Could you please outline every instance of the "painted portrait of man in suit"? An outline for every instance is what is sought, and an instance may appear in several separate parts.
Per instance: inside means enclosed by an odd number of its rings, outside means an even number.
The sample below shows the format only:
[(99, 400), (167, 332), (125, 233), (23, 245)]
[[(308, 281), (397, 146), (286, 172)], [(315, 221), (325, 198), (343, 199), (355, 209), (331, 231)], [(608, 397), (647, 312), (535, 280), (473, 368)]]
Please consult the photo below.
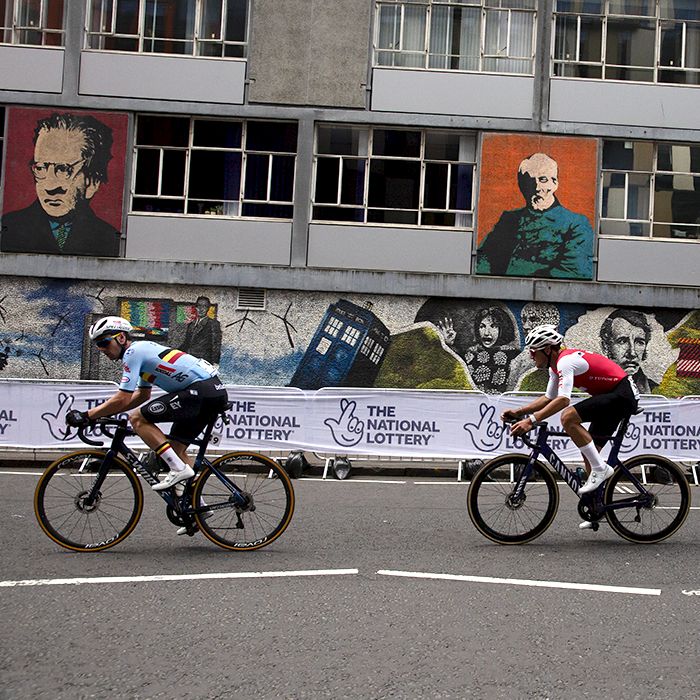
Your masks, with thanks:
[[(1, 252), (114, 257), (120, 254), (121, 224), (124, 174), (123, 139), (119, 134), (120, 163), (111, 164), (115, 142), (115, 129), (92, 114), (51, 112), (32, 120), (31, 157), (26, 159), (27, 143), (15, 143), (15, 137), (27, 130), (27, 121), (40, 111), (14, 108), (10, 112), (10, 127), (8, 135), (8, 166), (18, 175), (5, 193), (0, 244)], [(28, 206), (16, 208), (16, 204), (27, 201), (32, 180), (34, 199)], [(105, 193), (111, 174), (114, 185)], [(118, 116), (126, 130), (126, 118), (123, 114)], [(22, 192), (18, 189), (23, 182)]]
[(199, 296), (195, 303), (196, 318), (187, 324), (185, 337), (179, 348), (183, 351), (204, 359), (213, 364), (218, 364), (220, 360), (222, 336), (221, 327), (219, 321), (209, 315), (212, 306), (209, 297)]

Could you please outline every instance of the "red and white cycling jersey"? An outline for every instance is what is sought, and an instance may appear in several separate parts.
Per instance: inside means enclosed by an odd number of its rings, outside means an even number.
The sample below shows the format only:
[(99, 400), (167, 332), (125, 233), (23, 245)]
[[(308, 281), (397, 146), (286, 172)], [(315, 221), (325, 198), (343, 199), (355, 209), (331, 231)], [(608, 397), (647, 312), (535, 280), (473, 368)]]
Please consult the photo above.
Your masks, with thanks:
[(560, 395), (570, 398), (574, 387), (583, 389), (593, 396), (610, 392), (627, 374), (621, 367), (611, 360), (599, 354), (573, 349), (567, 349), (560, 352), (557, 363), (556, 371), (550, 368), (550, 375), (546, 393), (547, 398), (553, 399)]

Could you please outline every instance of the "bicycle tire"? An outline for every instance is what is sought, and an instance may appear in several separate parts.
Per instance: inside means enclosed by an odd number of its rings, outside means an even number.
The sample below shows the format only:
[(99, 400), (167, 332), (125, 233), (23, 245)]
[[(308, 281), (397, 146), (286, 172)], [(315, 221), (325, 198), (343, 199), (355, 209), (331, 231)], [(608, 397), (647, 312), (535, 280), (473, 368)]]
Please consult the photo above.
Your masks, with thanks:
[(121, 459), (115, 457), (100, 489), (98, 501), (91, 507), (85, 508), (82, 498), (91, 488), (98, 470), (105, 456), (105, 452), (96, 450), (84, 450), (66, 455), (49, 466), (40, 479), (35, 490), (34, 506), (39, 525), (48, 537), (58, 544), (74, 551), (101, 551), (122, 542), (133, 530), (141, 517), (143, 509), (143, 491), (136, 475)]
[[(689, 512), (691, 496), (689, 484), (681, 469), (671, 461), (654, 455), (643, 455), (634, 457), (626, 461), (625, 465), (630, 471), (654, 496), (654, 502), (647, 506), (639, 508), (629, 507), (606, 511), (606, 518), (612, 529), (623, 538), (636, 543), (656, 543), (671, 536), (682, 526)], [(620, 494), (627, 494), (629, 499), (640, 493), (624, 472), (619, 467), (607, 482), (603, 496), (603, 504), (608, 505), (620, 501)]]
[(543, 463), (537, 461), (524, 489), (524, 496), (518, 505), (511, 500), (521, 474), (530, 459), (526, 455), (512, 454), (498, 457), (490, 461), (479, 470), (472, 479), (467, 496), (469, 516), (476, 529), (487, 538), (500, 544), (522, 544), (530, 541), (541, 535), (551, 524), (557, 512), (559, 503), (559, 491), (555, 478)]
[(244, 492), (249, 501), (247, 506), (242, 508), (234, 505), (230, 490), (209, 467), (205, 468), (194, 483), (193, 503), (204, 503), (211, 508), (208, 517), (194, 516), (202, 532), (213, 542), (222, 547), (233, 550), (254, 550), (268, 545), (278, 538), (287, 527), (293, 515), (295, 500), (292, 483), (283, 468), (267, 457), (252, 453), (241, 452), (225, 455), (215, 460), (212, 465), (231, 478)]

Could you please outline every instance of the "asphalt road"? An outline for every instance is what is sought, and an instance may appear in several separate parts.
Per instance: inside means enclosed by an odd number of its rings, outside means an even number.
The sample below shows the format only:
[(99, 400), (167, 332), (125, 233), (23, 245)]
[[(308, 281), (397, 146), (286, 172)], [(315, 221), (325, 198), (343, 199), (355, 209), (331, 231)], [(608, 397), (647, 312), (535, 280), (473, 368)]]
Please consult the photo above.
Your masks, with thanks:
[[(202, 536), (177, 537), (156, 494), (147, 494), (144, 515), (135, 532), (123, 543), (102, 553), (74, 553), (51, 542), (36, 524), (32, 501), (38, 471), (0, 471), (0, 489), (7, 497), (0, 519), (0, 700), (101, 698), (118, 699), (385, 699), (651, 699), (700, 698), (698, 679), (700, 600), (700, 521), (694, 509), (682, 529), (663, 544), (645, 546), (626, 543), (604, 525), (598, 532), (579, 531), (573, 495), (563, 489), (559, 513), (551, 528), (534, 543), (509, 548), (488, 542), (472, 526), (465, 509), (467, 486), (446, 478), (296, 480), (297, 508), (288, 530), (271, 546), (256, 552), (231, 552), (218, 548)], [(148, 576), (187, 575), (182, 580), (152, 581)], [(91, 578), (95, 582), (60, 584), (66, 578)], [(585, 590), (585, 583), (609, 586), (610, 591)], [(212, 578), (210, 574), (242, 574), (236, 578)], [(122, 582), (99, 581), (114, 576), (131, 578)], [(18, 581), (33, 581), (36, 585), (11, 585)], [(278, 576), (243, 576), (259, 572)]]

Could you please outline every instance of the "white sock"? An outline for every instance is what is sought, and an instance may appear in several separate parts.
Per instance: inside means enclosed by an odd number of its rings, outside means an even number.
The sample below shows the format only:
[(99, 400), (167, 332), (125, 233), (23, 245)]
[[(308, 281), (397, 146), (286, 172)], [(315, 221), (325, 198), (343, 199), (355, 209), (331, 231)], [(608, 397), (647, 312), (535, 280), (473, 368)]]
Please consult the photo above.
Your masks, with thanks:
[(606, 466), (602, 459), (598, 450), (593, 441), (584, 446), (579, 448), (581, 453), (588, 461), (592, 469), (600, 472), (604, 470)]
[(176, 471), (181, 471), (185, 469), (187, 465), (179, 458), (171, 446), (166, 442), (161, 445), (156, 451), (159, 456), (163, 459), (171, 470)]

